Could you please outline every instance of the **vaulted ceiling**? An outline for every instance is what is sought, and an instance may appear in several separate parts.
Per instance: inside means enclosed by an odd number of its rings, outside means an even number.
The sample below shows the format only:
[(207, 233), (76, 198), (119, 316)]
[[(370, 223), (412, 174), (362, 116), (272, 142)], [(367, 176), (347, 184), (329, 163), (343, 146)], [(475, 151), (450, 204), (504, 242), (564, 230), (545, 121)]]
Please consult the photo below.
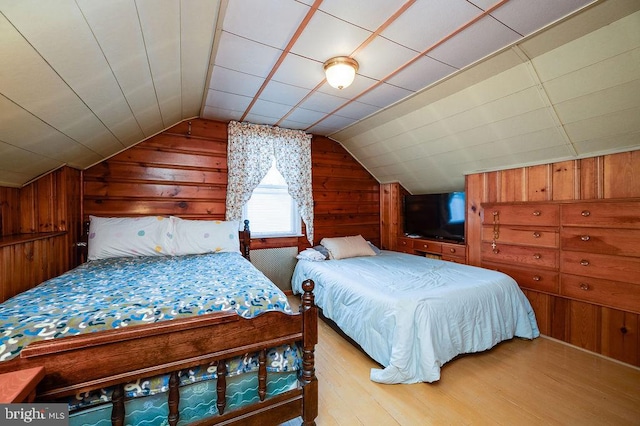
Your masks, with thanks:
[[(84, 169), (183, 120), (199, 117), (224, 121), (235, 120), (288, 127), (330, 137), (341, 143), (381, 182), (398, 181), (415, 194), (463, 188), (465, 173), (542, 163), (640, 148), (640, 3), (636, 0), (337, 0), (116, 0), (0, 0), (0, 149), (0, 186), (19, 186), (63, 164)], [(324, 60), (341, 55), (351, 56), (361, 64), (353, 85), (337, 91), (325, 83), (322, 66)]]

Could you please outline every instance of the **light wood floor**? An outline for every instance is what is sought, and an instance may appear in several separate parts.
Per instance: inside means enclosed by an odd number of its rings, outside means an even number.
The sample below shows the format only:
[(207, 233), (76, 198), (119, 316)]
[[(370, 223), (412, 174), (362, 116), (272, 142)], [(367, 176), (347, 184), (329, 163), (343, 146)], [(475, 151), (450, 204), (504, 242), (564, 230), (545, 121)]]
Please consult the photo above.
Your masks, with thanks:
[(460, 357), (448, 363), (443, 367), (440, 381), (432, 384), (423, 383), (411, 385), (383, 385), (369, 381), (369, 369), (379, 367), (376, 363), (337, 333), (323, 321), (319, 321), (319, 343), (316, 347), (316, 372), (319, 382), (319, 415), (316, 420), (318, 426), (333, 425), (540, 425), (640, 425), (640, 370), (581, 350), (558, 341), (543, 337), (530, 341), (517, 339), (500, 344), (489, 351)]

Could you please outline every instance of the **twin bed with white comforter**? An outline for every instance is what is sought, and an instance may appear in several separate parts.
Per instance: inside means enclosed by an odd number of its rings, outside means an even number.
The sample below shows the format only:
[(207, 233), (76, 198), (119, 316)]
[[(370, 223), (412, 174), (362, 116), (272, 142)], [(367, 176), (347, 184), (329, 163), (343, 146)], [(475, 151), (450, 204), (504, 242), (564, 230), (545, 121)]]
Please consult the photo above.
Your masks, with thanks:
[(292, 278), (293, 293), (302, 293), (301, 283), (306, 279), (312, 279), (315, 283), (316, 302), (326, 317), (333, 321), (368, 354), (385, 368), (371, 370), (371, 380), (382, 383), (402, 383), (433, 382), (439, 380), (442, 365), (461, 354), (484, 351), (502, 341), (517, 337), (531, 339), (539, 336), (535, 315), (530, 304), (514, 280), (505, 274), (481, 268), (384, 250), (377, 254), (318, 261), (299, 259)]

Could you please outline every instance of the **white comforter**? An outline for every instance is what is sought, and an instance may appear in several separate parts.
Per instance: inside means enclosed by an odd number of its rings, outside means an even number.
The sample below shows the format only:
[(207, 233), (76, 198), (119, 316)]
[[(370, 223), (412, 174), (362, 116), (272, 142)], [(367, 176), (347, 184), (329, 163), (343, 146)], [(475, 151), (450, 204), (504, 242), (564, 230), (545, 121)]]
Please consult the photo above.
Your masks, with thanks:
[(439, 380), (441, 366), (459, 354), (482, 351), (514, 336), (531, 339), (539, 336), (535, 315), (530, 304), (514, 280), (505, 274), (481, 268), (383, 250), (380, 255), (337, 260), (315, 261), (299, 260), (291, 280), (294, 293), (302, 293), (301, 285), (304, 280), (310, 278), (314, 280), (316, 302), (326, 316), (332, 320), (376, 361), (386, 368), (371, 370), (371, 380), (382, 383), (404, 383), (431, 382)]

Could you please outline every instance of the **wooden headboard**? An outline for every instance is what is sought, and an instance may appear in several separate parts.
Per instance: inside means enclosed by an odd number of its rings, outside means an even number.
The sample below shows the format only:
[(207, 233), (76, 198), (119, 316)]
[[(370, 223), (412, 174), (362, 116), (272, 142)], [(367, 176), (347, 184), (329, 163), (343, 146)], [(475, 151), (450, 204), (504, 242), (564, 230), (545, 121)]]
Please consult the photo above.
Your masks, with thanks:
[[(244, 225), (243, 230), (239, 230), (240, 251), (243, 257), (250, 261), (250, 253), (251, 235), (249, 225), (249, 220), (244, 220)], [(80, 263), (86, 262), (88, 253), (88, 238), (90, 225), (90, 221), (85, 221), (83, 231), (81, 234), (81, 241), (77, 242), (76, 245), (80, 253)]]

